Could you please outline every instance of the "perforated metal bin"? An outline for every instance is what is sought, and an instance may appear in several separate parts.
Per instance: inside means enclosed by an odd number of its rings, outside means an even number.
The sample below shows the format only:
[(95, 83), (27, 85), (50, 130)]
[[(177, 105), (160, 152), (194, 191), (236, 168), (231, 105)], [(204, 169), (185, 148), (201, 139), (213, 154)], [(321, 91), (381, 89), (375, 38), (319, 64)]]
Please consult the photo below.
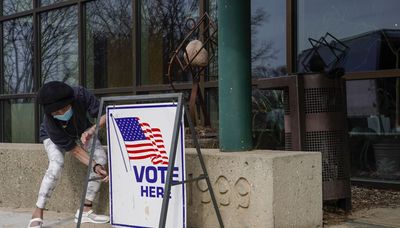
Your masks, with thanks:
[[(298, 75), (297, 86), (299, 103), (295, 111), (299, 113), (292, 113), (288, 104), (288, 95), (286, 94), (284, 99), (285, 105), (285, 146), (286, 150), (318, 151), (322, 153), (322, 170), (323, 192), (323, 200), (340, 200), (341, 207), (347, 210), (351, 208), (351, 196), (349, 166), (349, 156), (347, 146), (348, 133), (347, 132), (346, 107), (346, 99), (344, 81), (343, 79), (330, 79), (322, 74)], [(292, 132), (297, 130), (297, 134), (300, 138), (300, 144), (299, 148), (292, 148)], [(300, 129), (291, 129), (290, 121), (295, 114), (299, 117), (299, 122)]]

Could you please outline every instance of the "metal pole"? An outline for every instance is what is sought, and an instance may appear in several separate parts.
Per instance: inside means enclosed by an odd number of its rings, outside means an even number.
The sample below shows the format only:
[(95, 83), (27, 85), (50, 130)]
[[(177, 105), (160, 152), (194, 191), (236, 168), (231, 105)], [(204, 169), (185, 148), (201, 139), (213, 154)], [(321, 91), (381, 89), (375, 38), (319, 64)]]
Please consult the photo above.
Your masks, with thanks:
[(220, 147), (221, 151), (244, 151), (252, 149), (251, 99), (251, 40), (250, 17), (250, 1), (236, 0), (218, 0), (218, 37), (219, 89), (219, 125)]
[(166, 224), (167, 214), (169, 202), (169, 198), (171, 189), (172, 178), (172, 174), (175, 161), (177, 147), (179, 135), (179, 129), (181, 124), (182, 118), (182, 109), (183, 111), (182, 104), (182, 94), (179, 94), (178, 99), (177, 109), (175, 117), (173, 136), (172, 137), (171, 150), (170, 154), (168, 167), (166, 180), (164, 189), (164, 193), (159, 224), (159, 228), (164, 228)]
[(208, 174), (203, 157), (201, 153), (200, 147), (197, 138), (196, 132), (192, 121), (191, 120), (190, 116), (186, 109), (186, 106), (184, 106), (187, 119), (192, 136), (193, 141), (196, 148), (197, 153), (202, 169), (210, 194), (217, 217), (220, 227), (220, 228), (224, 228), (222, 217), (219, 210), (218, 205)]
[(87, 168), (87, 172), (85, 181), (82, 195), (81, 200), (81, 204), (80, 206), (78, 219), (77, 224), (77, 228), (80, 228), (85, 199), (89, 180), (90, 180), (90, 175), (92, 168), (92, 162), (94, 154), (95, 146), (96, 142), (96, 138), (98, 134), (99, 126), (100, 119), (102, 115), (103, 103), (103, 98), (100, 102), (100, 108), (98, 113), (97, 122), (94, 135), (92, 137), (92, 146), (90, 152), (90, 156), (89, 163)]

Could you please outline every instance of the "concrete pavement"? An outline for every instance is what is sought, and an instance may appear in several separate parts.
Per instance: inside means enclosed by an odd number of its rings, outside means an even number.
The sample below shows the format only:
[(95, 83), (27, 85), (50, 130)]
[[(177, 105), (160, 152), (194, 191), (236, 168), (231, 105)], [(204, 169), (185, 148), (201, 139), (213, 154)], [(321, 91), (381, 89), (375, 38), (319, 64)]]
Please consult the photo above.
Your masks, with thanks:
[[(400, 208), (375, 208), (352, 213), (347, 222), (335, 225), (324, 226), (328, 228), (400, 228)], [(30, 218), (33, 209), (28, 209), (0, 208), (0, 228), (19, 228), (26, 227)], [(71, 213), (61, 213), (50, 211), (45, 211), (45, 219), (44, 228), (74, 228), (76, 225), (73, 220), (74, 215)], [(108, 228), (112, 226), (109, 224), (82, 224), (81, 228)]]
[(372, 208), (374, 209), (369, 209), (356, 212), (351, 215), (350, 218), (353, 222), (356, 222), (362, 224), (367, 224), (386, 227), (400, 227), (400, 208)]
[[(17, 208), (19, 209), (9, 208), (0, 208), (0, 228), (22, 228), (27, 226), (31, 217), (31, 212), (32, 214), (33, 209), (25, 209)], [(44, 217), (45, 217), (44, 221), (43, 228), (75, 228), (77, 223), (74, 223), (74, 214), (70, 213), (61, 213), (50, 211), (45, 211)], [(86, 224), (81, 225), (82, 228), (109, 228), (112, 226), (109, 224)]]

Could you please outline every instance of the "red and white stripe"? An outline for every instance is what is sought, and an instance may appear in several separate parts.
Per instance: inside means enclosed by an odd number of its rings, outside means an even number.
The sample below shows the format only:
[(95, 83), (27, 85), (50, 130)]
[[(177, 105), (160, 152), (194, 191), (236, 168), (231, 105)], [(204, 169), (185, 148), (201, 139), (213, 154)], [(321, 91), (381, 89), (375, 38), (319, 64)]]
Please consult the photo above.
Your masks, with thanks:
[(161, 132), (159, 128), (151, 128), (148, 123), (139, 123), (145, 135), (146, 140), (135, 141), (131, 142), (125, 142), (126, 147), (128, 154), (130, 160), (138, 160), (150, 158), (154, 165), (162, 164), (164, 165), (168, 165), (168, 156), (166, 152), (164, 143), (163, 141)]

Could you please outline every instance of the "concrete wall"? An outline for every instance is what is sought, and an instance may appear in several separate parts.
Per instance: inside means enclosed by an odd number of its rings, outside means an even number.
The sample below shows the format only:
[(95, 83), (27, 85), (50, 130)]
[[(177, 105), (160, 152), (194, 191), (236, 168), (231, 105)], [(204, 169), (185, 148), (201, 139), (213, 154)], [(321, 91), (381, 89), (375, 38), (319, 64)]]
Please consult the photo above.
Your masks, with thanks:
[[(35, 207), (40, 184), (47, 168), (48, 160), (42, 144), (0, 144), (0, 201), (0, 207), (31, 208)], [(79, 206), (86, 173), (86, 167), (80, 163), (77, 159), (73, 158), (71, 154), (67, 153), (65, 160), (65, 165), (61, 179), (50, 201), (47, 206), (48, 210), (71, 212), (75, 212)], [(105, 213), (108, 209), (108, 184), (103, 186), (99, 196), (102, 205), (107, 205), (107, 207), (101, 210)]]
[[(228, 153), (208, 149), (202, 151), (222, 216), (225, 226), (229, 228), (284, 227), (322, 227), (322, 199), (321, 158), (320, 153), (302, 152), (254, 151), (250, 152)], [(41, 144), (0, 144), (0, 207), (34, 207), (40, 182), (47, 167), (47, 158)], [(48, 210), (73, 212), (78, 208), (86, 168), (67, 153), (63, 175), (48, 206)], [(188, 222), (189, 227), (209, 228), (218, 227), (217, 221), (205, 180), (187, 184)], [(187, 178), (196, 178), (202, 173), (195, 151), (191, 149), (186, 149), (186, 160)], [(100, 206), (97, 211), (108, 212), (108, 186), (104, 184), (97, 200)]]

